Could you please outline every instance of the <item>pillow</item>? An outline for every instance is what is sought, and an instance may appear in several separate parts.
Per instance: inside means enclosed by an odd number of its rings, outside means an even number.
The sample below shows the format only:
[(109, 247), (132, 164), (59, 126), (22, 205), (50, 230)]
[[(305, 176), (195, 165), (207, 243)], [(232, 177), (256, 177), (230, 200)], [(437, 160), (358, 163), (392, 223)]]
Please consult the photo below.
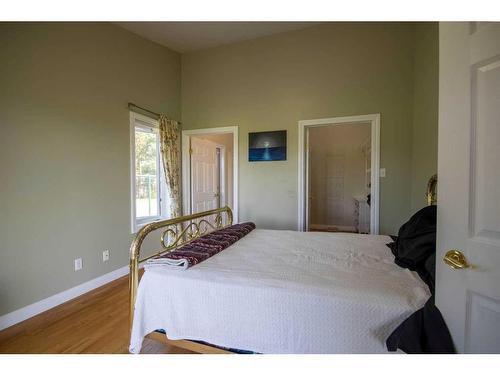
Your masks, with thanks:
[[(399, 230), (398, 235), (393, 242), (387, 245), (391, 250), (395, 258), (395, 263), (404, 268), (407, 268), (413, 271), (417, 271), (422, 279), (427, 283), (432, 291), (434, 283), (434, 273), (436, 242), (436, 218), (437, 214), (436, 205), (424, 207), (411, 217)], [(434, 260), (428, 260), (430, 256), (434, 256)]]

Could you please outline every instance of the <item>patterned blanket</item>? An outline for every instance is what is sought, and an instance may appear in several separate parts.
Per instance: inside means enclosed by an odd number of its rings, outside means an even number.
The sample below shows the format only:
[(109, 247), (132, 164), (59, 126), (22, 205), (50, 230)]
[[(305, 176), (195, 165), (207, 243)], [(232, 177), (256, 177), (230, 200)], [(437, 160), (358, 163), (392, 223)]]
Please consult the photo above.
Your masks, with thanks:
[(227, 248), (250, 232), (256, 227), (254, 223), (250, 222), (236, 224), (229, 227), (212, 232), (178, 248), (170, 252), (149, 260), (146, 263), (147, 266), (165, 266), (174, 268), (184, 270), (205, 260)]

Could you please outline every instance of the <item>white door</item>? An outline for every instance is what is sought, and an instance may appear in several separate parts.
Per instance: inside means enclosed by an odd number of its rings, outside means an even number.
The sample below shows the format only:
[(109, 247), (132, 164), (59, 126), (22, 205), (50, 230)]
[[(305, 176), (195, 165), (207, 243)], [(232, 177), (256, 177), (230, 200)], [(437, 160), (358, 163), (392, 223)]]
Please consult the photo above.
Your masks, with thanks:
[(191, 185), (192, 203), (191, 205), (192, 213), (196, 213), (219, 208), (219, 159), (217, 153), (217, 144), (208, 140), (192, 137), (191, 142)]
[[(436, 291), (436, 304), (443, 314), (459, 352), (484, 353), (500, 353), (500, 96), (500, 23), (441, 23), (439, 31), (440, 45), (438, 185), (438, 213)], [(447, 252), (454, 249), (460, 251), (470, 267), (454, 269), (443, 261)], [(448, 256), (449, 262), (459, 267), (464, 264), (458, 253)]]
[(344, 205), (345, 207), (344, 194), (345, 168), (345, 154), (339, 153), (340, 154), (326, 156), (326, 196), (327, 224), (330, 225), (343, 227), (344, 223)]

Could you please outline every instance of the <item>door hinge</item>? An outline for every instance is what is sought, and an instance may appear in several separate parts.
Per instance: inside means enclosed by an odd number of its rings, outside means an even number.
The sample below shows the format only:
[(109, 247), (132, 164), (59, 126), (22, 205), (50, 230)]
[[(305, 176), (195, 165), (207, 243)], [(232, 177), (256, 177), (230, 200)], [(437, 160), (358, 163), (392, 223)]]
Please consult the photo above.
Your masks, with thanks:
[(193, 150), (191, 147), (189, 150), (189, 154), (192, 155), (193, 151)]

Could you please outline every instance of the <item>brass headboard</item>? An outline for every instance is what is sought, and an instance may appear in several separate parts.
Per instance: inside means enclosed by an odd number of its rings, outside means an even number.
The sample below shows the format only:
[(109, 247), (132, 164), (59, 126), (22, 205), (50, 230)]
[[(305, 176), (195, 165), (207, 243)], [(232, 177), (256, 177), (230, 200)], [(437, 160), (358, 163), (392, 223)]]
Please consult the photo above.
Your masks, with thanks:
[[(179, 247), (213, 231), (232, 225), (233, 217), (231, 209), (227, 206), (221, 208), (161, 221), (153, 222), (142, 227), (135, 236), (130, 248), (130, 271), (129, 276), (130, 310), (130, 324), (132, 324), (137, 289), (139, 278), (139, 264), (149, 259), (174, 250)], [(149, 233), (160, 229), (164, 230), (161, 235), (160, 242), (162, 249), (142, 258), (140, 257), (141, 245)]]
[(427, 204), (430, 205), (436, 205), (437, 203), (437, 174), (434, 174), (429, 180), (427, 186), (427, 190), (426, 194)]

